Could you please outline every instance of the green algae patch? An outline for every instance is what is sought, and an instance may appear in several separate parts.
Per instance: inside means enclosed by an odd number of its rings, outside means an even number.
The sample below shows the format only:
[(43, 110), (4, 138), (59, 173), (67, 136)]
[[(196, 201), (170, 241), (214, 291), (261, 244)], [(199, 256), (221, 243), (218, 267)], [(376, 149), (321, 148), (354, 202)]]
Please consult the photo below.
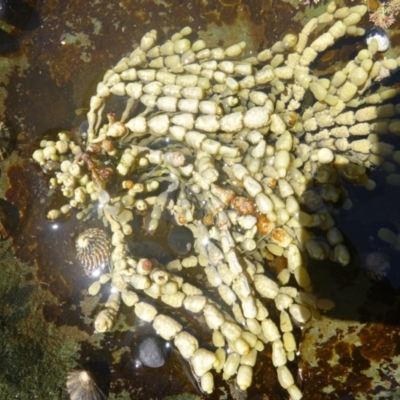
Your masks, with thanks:
[(30, 400), (34, 398), (47, 399), (69, 399), (64, 386), (67, 373), (76, 365), (79, 354), (81, 340), (85, 339), (87, 335), (75, 327), (65, 325), (57, 326), (53, 323), (46, 321), (44, 311), (50, 304), (55, 308), (59, 307), (50, 293), (32, 279), (32, 268), (20, 263), (14, 256), (9, 241), (0, 244), (0, 319), (1, 323), (0, 338), (0, 356), (2, 360), (0, 367), (0, 399), (15, 398)]

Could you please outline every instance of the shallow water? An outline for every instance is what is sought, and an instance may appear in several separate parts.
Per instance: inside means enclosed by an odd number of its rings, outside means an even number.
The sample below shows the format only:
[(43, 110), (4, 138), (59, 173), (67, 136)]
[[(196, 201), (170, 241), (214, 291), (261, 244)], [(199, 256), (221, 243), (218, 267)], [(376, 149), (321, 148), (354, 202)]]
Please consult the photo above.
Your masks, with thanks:
[[(101, 370), (98, 363), (110, 367), (109, 399), (162, 399), (180, 395), (181, 399), (204, 398), (192, 376), (189, 365), (172, 349), (165, 367), (154, 369), (139, 366), (131, 349), (138, 338), (151, 332), (146, 324), (139, 324), (126, 308), (117, 324), (118, 329), (108, 334), (93, 334), (92, 319), (106, 299), (86, 296), (90, 280), (83, 273), (75, 258), (74, 239), (85, 227), (73, 217), (56, 223), (45, 220), (46, 212), (58, 204), (61, 198), (48, 190), (46, 178), (29, 157), (40, 139), (77, 127), (85, 120), (89, 100), (104, 72), (134, 47), (145, 32), (156, 27), (162, 40), (183, 26), (190, 25), (211, 45), (228, 45), (243, 40), (247, 41), (249, 53), (270, 46), (289, 31), (299, 31), (302, 19), (322, 12), (322, 8), (300, 7), (279, 1), (188, 1), (162, 1), (150, 2), (127, 0), (112, 4), (102, 0), (85, 5), (77, 1), (64, 2), (53, 1), (38, 2), (22, 27), (0, 25), (8, 33), (0, 49), (0, 113), (10, 121), (18, 135), (17, 147), (12, 156), (0, 164), (2, 194), (20, 210), (20, 221), (12, 239), (1, 243), (0, 296), (0, 346), (3, 362), (0, 372), (0, 399), (68, 399), (65, 382), (68, 371), (79, 365)], [(353, 251), (353, 262), (346, 269), (327, 261), (310, 265), (311, 276), (316, 294), (335, 300), (336, 307), (304, 328), (298, 365), (302, 371), (298, 378), (306, 399), (364, 399), (399, 398), (400, 375), (398, 369), (400, 353), (399, 330), (399, 251), (392, 247), (378, 247), (373, 238), (377, 226), (400, 223), (398, 203), (400, 197), (399, 188), (384, 184), (385, 172), (378, 170), (371, 175), (379, 186), (372, 193), (361, 187), (347, 187), (354, 205), (350, 212), (337, 207), (335, 216)], [(284, 399), (288, 396), (280, 387), (270, 360), (270, 348), (266, 346), (265, 355), (259, 358), (255, 371), (255, 381), (248, 393), (248, 399)], [(376, 282), (367, 277), (361, 267), (365, 254), (371, 251), (383, 251), (389, 255), (392, 267), (390, 281)], [(350, 42), (325, 53), (325, 62), (315, 67), (322, 73), (332, 71), (351, 54)], [(217, 377), (215, 391), (208, 399), (246, 398)], [(188, 316), (181, 315), (206, 343), (210, 334), (201, 324)], [(142, 233), (143, 241), (160, 240)], [(296, 374), (296, 363), (290, 366)], [(135, 324), (134, 332), (127, 328)], [(160, 244), (168, 251), (165, 241)]]

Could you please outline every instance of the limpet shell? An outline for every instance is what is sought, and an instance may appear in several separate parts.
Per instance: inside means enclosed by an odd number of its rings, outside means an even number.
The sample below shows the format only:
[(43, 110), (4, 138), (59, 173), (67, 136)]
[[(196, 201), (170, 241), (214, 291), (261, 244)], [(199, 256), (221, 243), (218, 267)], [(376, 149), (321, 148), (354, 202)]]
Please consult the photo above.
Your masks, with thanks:
[(87, 276), (90, 276), (103, 269), (108, 265), (109, 261), (111, 246), (110, 239), (106, 233), (106, 232), (101, 229), (95, 228), (90, 228), (81, 233), (76, 240), (76, 254), (77, 258), (82, 265)]
[(106, 400), (107, 397), (97, 385), (88, 371), (82, 370), (76, 370), (78, 371), (73, 371), (68, 374), (66, 385), (71, 400), (79, 400), (83, 399), (92, 400)]

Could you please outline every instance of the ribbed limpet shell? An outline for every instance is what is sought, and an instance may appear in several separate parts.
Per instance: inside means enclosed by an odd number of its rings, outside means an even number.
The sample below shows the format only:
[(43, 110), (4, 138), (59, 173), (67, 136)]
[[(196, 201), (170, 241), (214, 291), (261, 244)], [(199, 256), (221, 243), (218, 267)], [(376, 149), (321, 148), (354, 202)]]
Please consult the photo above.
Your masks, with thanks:
[(81, 233), (76, 240), (76, 254), (77, 258), (82, 265), (86, 274), (91, 276), (102, 270), (107, 266), (109, 262), (111, 246), (110, 239), (106, 232), (104, 230), (97, 228), (90, 228)]
[(71, 400), (89, 399), (94, 400), (106, 400), (106, 396), (102, 391), (97, 385), (92, 376), (88, 371), (82, 370), (77, 370), (75, 371), (71, 371), (68, 375), (66, 384), (69, 395)]

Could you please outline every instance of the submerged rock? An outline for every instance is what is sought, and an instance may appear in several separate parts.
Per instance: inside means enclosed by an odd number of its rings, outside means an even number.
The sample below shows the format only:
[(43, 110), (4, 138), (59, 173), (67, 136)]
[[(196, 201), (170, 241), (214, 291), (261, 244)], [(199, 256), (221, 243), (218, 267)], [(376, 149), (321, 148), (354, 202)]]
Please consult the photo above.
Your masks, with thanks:
[(170, 232), (168, 236), (168, 244), (171, 249), (176, 253), (180, 255), (185, 255), (189, 253), (193, 246), (194, 240), (193, 234), (190, 229), (183, 226), (175, 226)]
[(32, 14), (34, 10), (32, 6), (28, 4), (26, 0), (0, 0), (0, 19), (5, 22), (11, 25), (21, 28), (27, 23)]
[(166, 362), (167, 356), (165, 349), (165, 345), (163, 341), (158, 337), (152, 335), (148, 335), (140, 339), (137, 346), (137, 355), (141, 363), (147, 367), (156, 368), (163, 366)]

